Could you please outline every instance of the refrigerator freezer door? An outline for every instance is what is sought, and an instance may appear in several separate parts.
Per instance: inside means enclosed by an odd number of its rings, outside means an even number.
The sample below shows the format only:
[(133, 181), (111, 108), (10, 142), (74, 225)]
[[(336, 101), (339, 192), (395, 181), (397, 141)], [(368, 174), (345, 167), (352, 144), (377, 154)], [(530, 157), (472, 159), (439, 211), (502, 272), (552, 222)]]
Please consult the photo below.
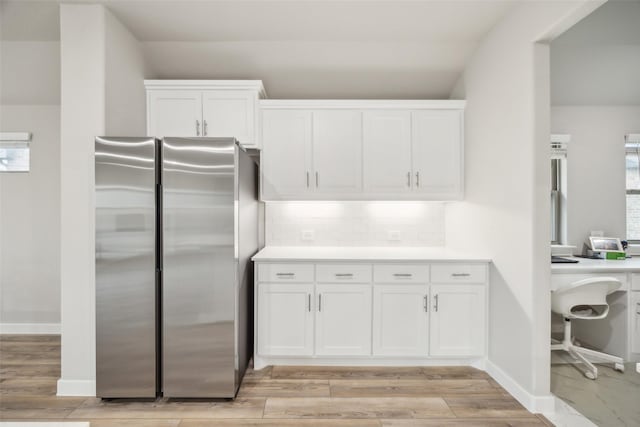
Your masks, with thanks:
[(235, 397), (235, 359), (236, 265), (234, 253), (234, 220), (235, 152), (237, 148), (233, 139), (212, 138), (208, 139), (164, 138), (163, 145), (163, 297), (163, 395), (169, 397)]
[(155, 166), (156, 142), (155, 138), (95, 138), (96, 229), (96, 396), (109, 398), (126, 397), (155, 397), (157, 388), (156, 379), (156, 211), (156, 170)]

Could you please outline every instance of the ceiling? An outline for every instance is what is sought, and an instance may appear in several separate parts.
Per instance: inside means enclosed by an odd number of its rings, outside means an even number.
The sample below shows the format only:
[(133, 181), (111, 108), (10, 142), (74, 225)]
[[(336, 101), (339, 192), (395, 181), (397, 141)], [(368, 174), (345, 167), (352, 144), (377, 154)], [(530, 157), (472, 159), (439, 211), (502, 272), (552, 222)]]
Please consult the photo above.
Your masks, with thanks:
[[(224, 0), (144, 0), (115, 0), (89, 1), (74, 0), (65, 2), (105, 4), (140, 41), (154, 78), (192, 79), (197, 78), (262, 79), (271, 98), (448, 98), (468, 59), (481, 39), (513, 6), (515, 0), (439, 0), (379, 0), (375, 1), (357, 0), (324, 1), (316, 0)], [(43, 1), (2, 0), (2, 39), (6, 41), (55, 41), (59, 39), (59, 0)]]
[(551, 47), (551, 97), (553, 105), (640, 105), (640, 0), (611, 0), (552, 42)]

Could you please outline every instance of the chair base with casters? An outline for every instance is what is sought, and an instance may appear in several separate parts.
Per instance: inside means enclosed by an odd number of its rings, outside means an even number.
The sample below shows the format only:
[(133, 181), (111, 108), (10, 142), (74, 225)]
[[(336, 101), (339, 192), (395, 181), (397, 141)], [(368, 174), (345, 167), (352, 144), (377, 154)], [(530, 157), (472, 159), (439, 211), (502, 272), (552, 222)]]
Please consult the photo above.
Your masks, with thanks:
[(598, 369), (588, 358), (594, 359), (598, 361), (614, 363), (614, 370), (624, 372), (624, 362), (622, 358), (605, 353), (584, 348), (575, 342), (571, 334), (571, 319), (578, 319), (592, 320), (605, 318), (609, 311), (609, 306), (606, 300), (607, 295), (619, 289), (623, 284), (615, 278), (605, 277), (602, 278), (591, 278), (578, 281), (559, 289), (551, 294), (552, 311), (562, 315), (564, 319), (564, 337), (562, 342), (556, 342), (551, 345), (551, 350), (556, 351), (560, 350), (568, 352), (575, 360), (584, 364), (587, 369), (583, 374), (588, 378), (594, 380), (598, 377)]
[(600, 361), (614, 363), (614, 369), (620, 372), (624, 372), (624, 361), (620, 357), (597, 351), (592, 350), (579, 346), (571, 336), (571, 319), (565, 317), (564, 322), (564, 339), (562, 342), (551, 344), (551, 351), (565, 351), (571, 355), (574, 359), (584, 364), (587, 369), (583, 374), (588, 378), (593, 380), (597, 379), (598, 373), (598, 369), (593, 363), (589, 361), (587, 357)]

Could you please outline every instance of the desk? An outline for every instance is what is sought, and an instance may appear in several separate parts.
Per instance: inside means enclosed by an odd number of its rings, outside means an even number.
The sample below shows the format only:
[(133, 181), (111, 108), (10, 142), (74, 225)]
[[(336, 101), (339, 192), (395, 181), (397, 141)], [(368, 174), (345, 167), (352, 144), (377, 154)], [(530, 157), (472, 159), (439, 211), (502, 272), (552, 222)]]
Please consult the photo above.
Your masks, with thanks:
[(640, 361), (640, 257), (623, 260), (599, 260), (580, 258), (574, 258), (580, 262), (571, 264), (551, 264), (551, 292), (562, 286), (585, 278), (601, 276), (614, 277), (622, 282), (622, 288), (608, 296), (610, 311), (607, 318), (600, 320), (574, 321), (574, 332), (578, 339), (608, 353), (621, 356), (627, 361)]

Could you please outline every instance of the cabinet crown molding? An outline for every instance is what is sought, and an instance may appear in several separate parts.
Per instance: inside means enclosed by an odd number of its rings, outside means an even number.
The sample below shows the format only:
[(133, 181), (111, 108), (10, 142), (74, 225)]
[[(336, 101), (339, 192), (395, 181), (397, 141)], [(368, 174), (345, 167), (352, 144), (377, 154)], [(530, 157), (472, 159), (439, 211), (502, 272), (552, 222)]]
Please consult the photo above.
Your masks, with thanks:
[(144, 80), (144, 85), (147, 90), (153, 89), (170, 90), (180, 89), (197, 90), (252, 90), (257, 91), (262, 98), (266, 97), (266, 92), (261, 80)]
[(261, 109), (287, 109), (289, 108), (338, 109), (342, 108), (347, 109), (403, 109), (464, 109), (466, 104), (466, 100), (356, 100), (321, 100), (313, 99), (305, 100), (283, 99), (264, 99), (259, 101)]

